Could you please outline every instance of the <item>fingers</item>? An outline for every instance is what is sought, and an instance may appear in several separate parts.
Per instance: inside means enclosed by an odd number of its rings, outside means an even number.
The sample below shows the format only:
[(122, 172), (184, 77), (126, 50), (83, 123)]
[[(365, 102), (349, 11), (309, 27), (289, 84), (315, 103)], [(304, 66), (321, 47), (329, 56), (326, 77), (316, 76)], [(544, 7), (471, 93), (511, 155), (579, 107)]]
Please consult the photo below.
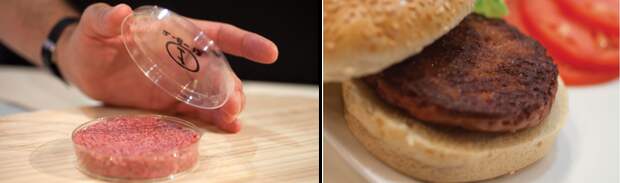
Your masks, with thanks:
[(193, 20), (194, 23), (198, 25), (201, 29), (205, 30), (206, 34), (218, 44), (223, 51), (234, 55), (243, 57), (261, 63), (269, 64), (275, 62), (278, 56), (278, 50), (276, 45), (271, 41), (255, 33), (249, 32), (228, 24), (197, 20)]
[(121, 28), (121, 24), (125, 17), (131, 14), (132, 12), (131, 8), (124, 4), (119, 4), (114, 7), (112, 7), (104, 3), (97, 3), (88, 7), (84, 12), (82, 16), (80, 24), (82, 24), (86, 34), (90, 36), (107, 38), (116, 36), (120, 34)]
[(201, 120), (206, 122), (211, 123), (216, 126), (220, 129), (232, 133), (237, 133), (241, 128), (241, 124), (237, 118), (239, 113), (243, 110), (245, 103), (245, 97), (243, 93), (243, 89), (241, 81), (235, 76), (236, 79), (235, 84), (235, 88), (233, 94), (229, 98), (227, 102), (220, 108), (211, 110), (206, 110), (197, 108), (186, 104), (182, 104), (177, 107), (177, 111), (187, 115), (197, 117)]
[(200, 117), (201, 119), (213, 122), (215, 125), (225, 130), (230, 129), (231, 125), (227, 123), (233, 123), (236, 119), (243, 109), (245, 102), (245, 97), (243, 93), (242, 85), (240, 80), (236, 79), (235, 85), (235, 89), (233, 93), (229, 98), (227, 102), (220, 108), (213, 110), (200, 110)]
[(230, 133), (236, 133), (240, 131), (241, 129), (241, 122), (237, 119), (232, 120), (234, 121), (228, 122), (216, 122), (215, 126), (216, 125), (220, 129)]
[[(271, 41), (257, 34), (243, 30), (228, 24), (207, 21), (193, 20), (200, 28), (204, 30), (210, 38), (214, 39), (224, 52), (243, 57), (261, 63), (269, 64), (275, 62), (278, 56), (278, 50), (276, 45)], [(129, 6), (122, 4), (112, 7), (104, 3), (98, 3), (90, 6), (85, 10), (80, 24), (84, 24), (85, 33), (90, 36), (107, 38), (116, 36), (120, 34), (121, 24), (125, 17), (131, 14), (132, 10)]]

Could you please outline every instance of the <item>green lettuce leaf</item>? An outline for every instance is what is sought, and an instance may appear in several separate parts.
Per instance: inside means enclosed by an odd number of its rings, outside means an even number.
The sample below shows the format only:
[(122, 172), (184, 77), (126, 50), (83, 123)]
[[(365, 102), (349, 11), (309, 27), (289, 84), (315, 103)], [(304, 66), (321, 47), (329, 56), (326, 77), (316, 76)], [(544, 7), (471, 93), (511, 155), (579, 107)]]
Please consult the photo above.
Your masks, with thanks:
[(500, 18), (507, 15), (508, 13), (508, 9), (506, 5), (504, 4), (503, 0), (476, 0), (474, 8), (474, 12), (485, 16), (491, 18)]

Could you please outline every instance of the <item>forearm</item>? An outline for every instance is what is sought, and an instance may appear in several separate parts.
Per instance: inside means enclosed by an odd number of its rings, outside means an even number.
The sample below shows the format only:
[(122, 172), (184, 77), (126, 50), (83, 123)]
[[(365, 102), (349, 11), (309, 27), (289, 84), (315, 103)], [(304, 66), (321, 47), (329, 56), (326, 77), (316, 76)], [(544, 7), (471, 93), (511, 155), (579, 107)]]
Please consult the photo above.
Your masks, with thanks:
[(0, 41), (5, 45), (13, 50), (25, 58), (32, 63), (38, 65), (42, 65), (41, 56), (41, 48), (43, 43), (46, 39), (47, 35), (54, 25), (56, 23), (64, 17), (75, 16), (79, 14), (62, 0), (3, 0), (0, 10)]

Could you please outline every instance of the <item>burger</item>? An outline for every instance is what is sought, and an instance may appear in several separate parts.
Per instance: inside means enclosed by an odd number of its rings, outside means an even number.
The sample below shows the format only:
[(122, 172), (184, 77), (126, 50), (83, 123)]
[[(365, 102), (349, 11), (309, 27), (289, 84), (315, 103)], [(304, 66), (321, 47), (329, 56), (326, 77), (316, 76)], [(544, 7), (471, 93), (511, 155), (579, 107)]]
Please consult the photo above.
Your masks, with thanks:
[(421, 180), (436, 182), (463, 182), (484, 180), (515, 172), (543, 158), (552, 148), (557, 135), (565, 122), (567, 111), (567, 96), (556, 66), (540, 44), (499, 19), (472, 12), (479, 2), (471, 0), (324, 0), (324, 79), (329, 82), (341, 82), (345, 119), (352, 134), (375, 157), (399, 172)]

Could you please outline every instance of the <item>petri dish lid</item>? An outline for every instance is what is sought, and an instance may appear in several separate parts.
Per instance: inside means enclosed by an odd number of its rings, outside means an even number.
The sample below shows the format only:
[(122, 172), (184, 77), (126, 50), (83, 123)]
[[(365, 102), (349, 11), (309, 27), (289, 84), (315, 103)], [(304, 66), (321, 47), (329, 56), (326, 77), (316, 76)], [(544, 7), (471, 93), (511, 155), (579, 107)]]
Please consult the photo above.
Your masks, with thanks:
[(224, 55), (212, 39), (208, 38), (204, 31), (185, 18), (167, 9), (155, 6), (141, 6), (124, 20), (121, 27), (121, 39), (128, 53), (133, 61), (148, 78), (168, 94), (183, 102), (193, 106), (205, 109), (215, 109), (223, 106), (233, 92), (235, 82), (234, 75)]

